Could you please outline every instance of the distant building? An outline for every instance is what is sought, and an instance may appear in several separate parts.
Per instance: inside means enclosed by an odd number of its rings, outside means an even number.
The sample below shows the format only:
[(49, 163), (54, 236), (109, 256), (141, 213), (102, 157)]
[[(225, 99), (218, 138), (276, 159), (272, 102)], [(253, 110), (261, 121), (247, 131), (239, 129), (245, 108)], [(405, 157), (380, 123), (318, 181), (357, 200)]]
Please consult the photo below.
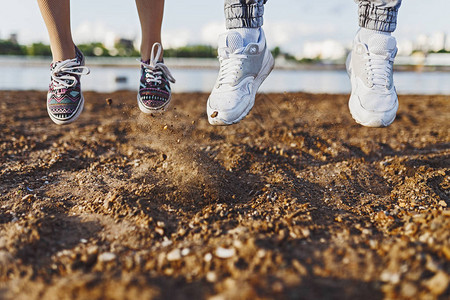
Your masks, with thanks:
[(303, 58), (317, 59), (315, 58), (326, 60), (337, 60), (341, 59), (346, 56), (347, 52), (345, 46), (341, 43), (337, 41), (333, 40), (324, 40), (326, 41), (312, 42), (305, 42), (303, 49)]
[(414, 51), (421, 51), (427, 53), (431, 51), (436, 52), (444, 49), (448, 51), (450, 50), (450, 42), (448, 37), (446, 33), (442, 32), (436, 32), (430, 35), (421, 34), (417, 37), (414, 43)]
[(412, 41), (408, 40), (398, 40), (398, 45), (397, 43), (398, 50), (398, 54), (401, 55), (406, 56), (411, 55), (411, 54), (414, 50), (414, 44)]
[(445, 41), (446, 39), (445, 44), (445, 48), (443, 48), (447, 51), (450, 51), (450, 37), (447, 33), (445, 36)]
[(128, 55), (132, 53), (132, 52), (135, 48), (135, 41), (133, 40), (119, 37), (115, 34), (112, 32), (108, 32), (105, 37), (103, 41), (103, 43), (104, 47), (108, 50), (109, 54), (113, 56), (120, 55)]
[(123, 38), (121, 38), (117, 41), (116, 45), (120, 46), (122, 48), (133, 50), (134, 48), (134, 41), (132, 40), (127, 39)]
[(446, 43), (446, 34), (442, 32), (438, 32), (433, 34), (432, 34), (429, 39), (430, 50), (436, 52), (445, 49)]
[(112, 32), (108, 32), (105, 36), (103, 44), (104, 44), (105, 48), (109, 49), (107, 50), (111, 50), (115, 49), (115, 45), (118, 39), (118, 37)]
[(115, 47), (118, 52), (118, 54), (123, 56), (126, 55), (130, 55), (133, 53), (134, 47), (134, 41), (129, 39), (121, 38), (116, 42)]
[(16, 33), (12, 33), (11, 35), (10, 33), (10, 36), (8, 40), (12, 43), (14, 44), (18, 44), (18, 35)]
[(420, 34), (416, 39), (415, 43), (414, 44), (414, 50), (419, 51), (421, 51), (425, 53), (429, 51), (429, 47), (428, 38), (425, 34)]

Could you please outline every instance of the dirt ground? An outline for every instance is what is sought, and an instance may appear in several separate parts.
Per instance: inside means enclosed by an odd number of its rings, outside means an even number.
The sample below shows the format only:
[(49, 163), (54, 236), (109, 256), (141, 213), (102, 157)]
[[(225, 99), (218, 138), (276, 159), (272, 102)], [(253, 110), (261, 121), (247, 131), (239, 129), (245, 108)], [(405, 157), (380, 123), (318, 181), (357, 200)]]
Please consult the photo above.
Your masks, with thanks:
[(86, 93), (86, 109), (77, 122), (68, 126), (55, 126), (47, 116), (44, 92), (5, 92), (0, 92), (0, 299), (372, 299), (449, 299), (450, 241), (450, 96), (401, 96), (397, 120), (389, 128), (364, 128), (352, 120), (347, 108), (348, 95), (284, 94), (260, 94), (250, 115), (239, 124), (229, 127), (213, 127), (207, 124), (205, 112), (206, 94), (176, 94), (168, 111), (162, 115), (145, 115), (139, 112), (134, 92)]

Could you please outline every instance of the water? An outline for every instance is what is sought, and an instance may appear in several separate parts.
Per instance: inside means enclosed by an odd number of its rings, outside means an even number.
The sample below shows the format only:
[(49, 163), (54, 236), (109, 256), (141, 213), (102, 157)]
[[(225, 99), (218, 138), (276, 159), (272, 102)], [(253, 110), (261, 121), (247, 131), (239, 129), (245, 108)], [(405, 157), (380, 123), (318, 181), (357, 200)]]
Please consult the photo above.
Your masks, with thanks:
[[(301, 91), (315, 93), (349, 93), (351, 88), (349, 80), (345, 71), (337, 70), (315, 71), (307, 70), (274, 70), (270, 76), (261, 87), (261, 92), (296, 92)], [(49, 82), (49, 68), (47, 64), (30, 62), (24, 63), (23, 59), (18, 59), (23, 63), (14, 63), (13, 59), (2, 58), (0, 62), (0, 90), (46, 90)], [(113, 66), (109, 67), (91, 66), (91, 74), (82, 78), (83, 89), (101, 92), (112, 92), (118, 90), (137, 90), (139, 77), (139, 67), (136, 62), (136, 67), (129, 67)], [(397, 90), (401, 94), (450, 94), (450, 72), (395, 72), (394, 77)], [(218, 70), (207, 68), (172, 68), (172, 72), (177, 81), (173, 86), (173, 92), (209, 92), (214, 85)]]

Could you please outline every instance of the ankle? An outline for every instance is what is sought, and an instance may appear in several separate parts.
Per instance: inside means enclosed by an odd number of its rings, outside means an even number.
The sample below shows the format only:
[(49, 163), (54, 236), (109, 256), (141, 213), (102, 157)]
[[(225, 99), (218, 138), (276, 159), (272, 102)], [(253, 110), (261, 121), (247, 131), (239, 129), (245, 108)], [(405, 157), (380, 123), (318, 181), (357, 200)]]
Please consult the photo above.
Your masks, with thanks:
[(260, 27), (256, 28), (236, 28), (231, 30), (238, 32), (242, 37), (244, 41), (244, 46), (245, 46), (251, 43), (257, 43), (259, 39), (260, 35)]
[(76, 57), (75, 46), (73, 42), (67, 41), (68, 42), (60, 43), (51, 43), (51, 53), (52, 51), (53, 62), (62, 61), (75, 58)]
[(367, 44), (370, 38), (371, 37), (376, 34), (379, 34), (386, 35), (390, 36), (391, 34), (390, 32), (386, 32), (368, 29), (363, 27), (361, 27), (358, 33), (358, 34), (360, 41), (364, 43), (365, 44)]

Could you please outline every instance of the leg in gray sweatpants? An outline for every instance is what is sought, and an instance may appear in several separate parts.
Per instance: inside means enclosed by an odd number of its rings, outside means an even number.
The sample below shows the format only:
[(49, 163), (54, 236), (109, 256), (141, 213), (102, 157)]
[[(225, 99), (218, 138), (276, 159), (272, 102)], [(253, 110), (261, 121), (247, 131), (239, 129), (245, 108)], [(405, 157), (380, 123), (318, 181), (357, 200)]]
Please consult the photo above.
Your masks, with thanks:
[(264, 5), (268, 0), (225, 0), (225, 5), (224, 5), (226, 21), (226, 25), (227, 29), (242, 28), (260, 28), (263, 24)]
[[(395, 30), (397, 21), (397, 13), (401, 4), (401, 0), (355, 0), (359, 6), (359, 25), (368, 29), (376, 30), (380, 31), (391, 32)], [(261, 27), (263, 23), (264, 5), (268, 0), (225, 0), (225, 13), (227, 29), (240, 28), (246, 27), (255, 28)]]
[(398, 10), (401, 4), (402, 0), (355, 0), (359, 6), (359, 23), (360, 27), (363, 27), (368, 29), (386, 32), (392, 32), (396, 29), (397, 19)]

